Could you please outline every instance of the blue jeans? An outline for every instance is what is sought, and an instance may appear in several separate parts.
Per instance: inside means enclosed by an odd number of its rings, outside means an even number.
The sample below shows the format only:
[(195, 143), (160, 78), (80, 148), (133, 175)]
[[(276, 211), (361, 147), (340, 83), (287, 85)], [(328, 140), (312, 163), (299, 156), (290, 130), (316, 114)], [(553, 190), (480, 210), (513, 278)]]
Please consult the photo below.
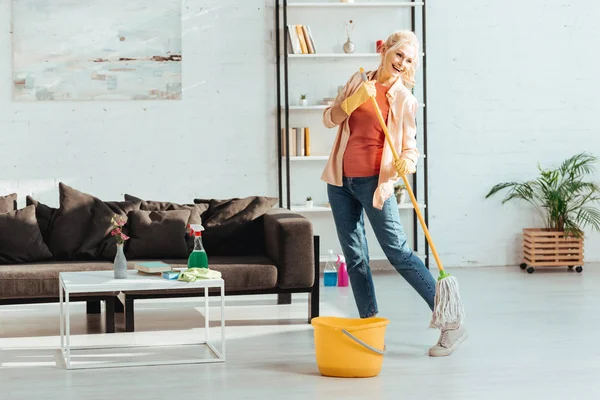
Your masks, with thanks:
[(364, 225), (363, 208), (369, 220), (380, 245), (390, 263), (427, 303), (433, 311), (436, 281), (423, 262), (414, 254), (407, 241), (400, 219), (398, 208), (394, 196), (385, 202), (382, 211), (373, 207), (373, 196), (378, 184), (378, 176), (352, 178), (344, 177), (342, 187), (327, 184), (328, 195), (341, 248), (346, 260), (348, 273), (360, 318), (368, 318), (378, 313), (375, 291), (370, 269), (368, 248)]

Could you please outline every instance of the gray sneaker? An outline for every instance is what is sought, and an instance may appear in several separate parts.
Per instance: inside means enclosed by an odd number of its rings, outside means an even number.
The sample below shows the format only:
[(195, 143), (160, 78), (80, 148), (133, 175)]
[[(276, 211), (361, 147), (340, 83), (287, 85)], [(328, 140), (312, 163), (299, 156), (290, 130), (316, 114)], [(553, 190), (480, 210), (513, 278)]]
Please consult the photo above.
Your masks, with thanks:
[(457, 329), (446, 329), (441, 332), (438, 342), (434, 346), (430, 348), (429, 355), (433, 357), (438, 357), (447, 356), (454, 352), (458, 347), (468, 336), (466, 329), (462, 325)]

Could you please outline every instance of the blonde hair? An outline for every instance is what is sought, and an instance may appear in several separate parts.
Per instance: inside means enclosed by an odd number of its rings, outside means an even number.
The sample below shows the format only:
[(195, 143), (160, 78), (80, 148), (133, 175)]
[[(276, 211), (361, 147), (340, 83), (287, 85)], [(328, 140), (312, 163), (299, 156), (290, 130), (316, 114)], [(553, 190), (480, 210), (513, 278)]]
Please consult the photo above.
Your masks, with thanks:
[(401, 30), (393, 33), (386, 39), (385, 46), (386, 52), (382, 54), (382, 65), (389, 52), (394, 52), (399, 48), (406, 44), (410, 45), (414, 47), (416, 56), (409, 68), (406, 69), (402, 75), (404, 83), (407, 88), (412, 89), (415, 85), (415, 74), (418, 67), (419, 53), (419, 42), (417, 37), (411, 30)]

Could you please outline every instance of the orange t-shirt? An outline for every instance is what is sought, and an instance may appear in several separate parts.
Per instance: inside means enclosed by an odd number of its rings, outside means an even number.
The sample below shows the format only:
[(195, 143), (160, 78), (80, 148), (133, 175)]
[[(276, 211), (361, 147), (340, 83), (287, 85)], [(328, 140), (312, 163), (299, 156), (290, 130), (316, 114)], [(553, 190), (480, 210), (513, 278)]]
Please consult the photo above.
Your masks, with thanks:
[[(355, 110), (351, 115), (349, 121), (350, 134), (343, 158), (343, 175), (347, 177), (365, 177), (378, 175), (380, 171), (381, 158), (385, 139), (385, 135), (382, 129), (371, 100), (368, 100)], [(377, 94), (376, 99), (382, 114), (384, 121), (387, 121), (389, 106), (388, 100), (386, 94), (389, 88), (382, 85), (376, 81)]]

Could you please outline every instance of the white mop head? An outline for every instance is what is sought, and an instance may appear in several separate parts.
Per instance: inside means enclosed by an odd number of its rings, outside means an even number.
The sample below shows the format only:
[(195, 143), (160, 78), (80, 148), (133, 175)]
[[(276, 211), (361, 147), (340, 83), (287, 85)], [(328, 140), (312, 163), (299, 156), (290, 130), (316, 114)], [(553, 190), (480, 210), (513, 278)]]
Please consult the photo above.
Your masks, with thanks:
[(459, 326), (462, 322), (465, 316), (464, 308), (460, 298), (458, 282), (454, 276), (447, 276), (437, 281), (434, 308), (430, 328), (434, 328), (443, 329), (450, 326)]

